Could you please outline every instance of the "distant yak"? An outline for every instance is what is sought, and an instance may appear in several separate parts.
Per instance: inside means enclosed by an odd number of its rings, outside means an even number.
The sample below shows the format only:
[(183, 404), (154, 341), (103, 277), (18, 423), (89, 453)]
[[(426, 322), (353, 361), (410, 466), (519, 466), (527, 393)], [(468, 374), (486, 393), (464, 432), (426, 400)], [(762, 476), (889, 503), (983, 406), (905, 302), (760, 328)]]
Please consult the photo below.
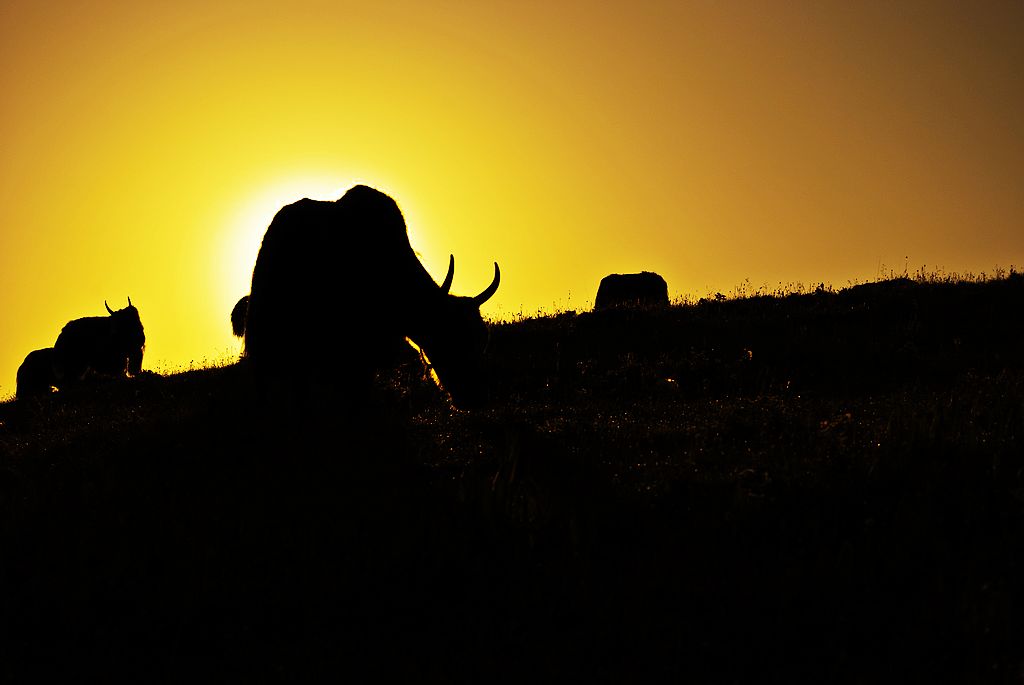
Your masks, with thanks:
[(336, 202), (303, 199), (280, 209), (266, 232), (254, 268), (244, 327), (244, 354), (260, 377), (290, 378), (301, 383), (310, 373), (308, 361), (314, 355), (319, 361), (313, 382), (323, 382), (340, 389), (366, 387), (376, 371), (393, 366), (407, 337), (423, 351), (442, 385), (457, 406), (472, 406), (483, 400), (482, 361), (488, 332), (478, 309), (499, 287), (500, 271), (495, 262), (493, 282), (476, 297), (460, 297), (449, 294), (454, 274), (454, 256), (450, 257), (447, 275), (438, 287), (411, 248), (403, 215), (393, 198), (361, 184), (350, 189)]
[(58, 382), (54, 365), (54, 348), (44, 348), (30, 352), (18, 369), (16, 379), (16, 397), (20, 399), (49, 393)]
[(129, 299), (127, 308), (114, 311), (105, 303), (109, 316), (103, 317), (87, 317), (71, 321), (64, 326), (54, 345), (53, 360), (57, 387), (62, 388), (79, 382), (91, 374), (116, 377), (139, 374), (145, 349), (145, 334), (138, 312)]
[(668, 291), (666, 282), (658, 273), (646, 272), (627, 274), (612, 274), (603, 278), (600, 283), (595, 302), (595, 310), (599, 310), (627, 306), (642, 306), (647, 307), (668, 305)]

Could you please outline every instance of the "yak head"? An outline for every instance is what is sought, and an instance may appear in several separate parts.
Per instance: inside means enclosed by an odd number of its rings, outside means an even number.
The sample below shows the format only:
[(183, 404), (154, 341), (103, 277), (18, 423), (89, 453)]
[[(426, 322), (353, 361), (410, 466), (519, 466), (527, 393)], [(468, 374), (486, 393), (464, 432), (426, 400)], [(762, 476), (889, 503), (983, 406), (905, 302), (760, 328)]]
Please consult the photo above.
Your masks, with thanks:
[(128, 307), (115, 311), (104, 301), (105, 306), (110, 316), (111, 336), (110, 343), (113, 351), (123, 355), (127, 360), (127, 370), (130, 375), (136, 375), (140, 373), (145, 347), (145, 338), (144, 329), (140, 319), (138, 310), (134, 307), (128, 296)]
[(454, 274), (454, 256), (450, 258), (448, 273), (437, 294), (434, 305), (430, 307), (429, 318), (422, 320), (415, 330), (411, 331), (409, 337), (425, 354), (436, 377), (455, 405), (461, 408), (471, 408), (480, 405), (484, 398), (483, 369), (483, 356), (488, 340), (488, 332), (479, 310), (480, 306), (494, 295), (500, 282), (500, 271), (498, 265), (494, 263), (494, 276), (490, 285), (475, 297), (454, 296), (449, 293)]

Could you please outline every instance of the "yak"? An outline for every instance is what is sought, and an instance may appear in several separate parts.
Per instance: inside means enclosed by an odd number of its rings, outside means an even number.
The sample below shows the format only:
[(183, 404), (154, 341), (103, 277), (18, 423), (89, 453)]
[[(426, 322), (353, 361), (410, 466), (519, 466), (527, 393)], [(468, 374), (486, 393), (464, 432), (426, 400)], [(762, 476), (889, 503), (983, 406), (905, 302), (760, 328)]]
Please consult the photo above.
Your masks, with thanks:
[(50, 347), (31, 351), (17, 370), (16, 383), (16, 397), (20, 399), (47, 394), (56, 386), (58, 381), (54, 366), (54, 348)]
[(78, 383), (91, 374), (115, 377), (140, 374), (145, 347), (145, 335), (138, 311), (132, 304), (129, 296), (127, 308), (114, 311), (104, 302), (109, 315), (105, 317), (87, 317), (74, 320), (64, 326), (53, 347), (53, 362), (56, 384), (59, 389)]
[(595, 310), (599, 310), (627, 306), (638, 306), (655, 307), (668, 305), (668, 296), (667, 283), (659, 274), (645, 271), (640, 273), (628, 274), (612, 274), (605, 277), (601, 280), (595, 301)]
[[(344, 391), (368, 387), (376, 372), (393, 367), (408, 339), (424, 353), (440, 384), (458, 408), (474, 406), (483, 400), (482, 364), (488, 333), (478, 308), (497, 291), (501, 273), (495, 262), (493, 282), (475, 297), (460, 297), (449, 294), (454, 274), (454, 256), (450, 256), (447, 275), (440, 286), (428, 274), (410, 244), (405, 221), (395, 199), (375, 189), (358, 184), (336, 201), (299, 200), (282, 208), (273, 219), (264, 236), (254, 269), (245, 318), (243, 355), (258, 377), (318, 383)], [(312, 379), (307, 361), (312, 356), (319, 360)], [(323, 334), (325, 320), (335, 332)]]

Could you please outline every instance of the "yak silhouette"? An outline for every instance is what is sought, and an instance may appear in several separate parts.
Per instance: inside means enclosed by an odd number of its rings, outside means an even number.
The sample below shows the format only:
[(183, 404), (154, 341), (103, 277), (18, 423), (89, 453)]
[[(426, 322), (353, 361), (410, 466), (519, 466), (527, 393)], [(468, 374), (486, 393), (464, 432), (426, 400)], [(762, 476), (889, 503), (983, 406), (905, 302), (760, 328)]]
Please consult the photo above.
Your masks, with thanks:
[(115, 311), (104, 302), (109, 315), (105, 317), (85, 317), (71, 321), (64, 326), (53, 347), (53, 366), (56, 386), (61, 389), (79, 382), (91, 374), (123, 378), (126, 374), (135, 375), (140, 374), (145, 347), (145, 335), (138, 311), (132, 304), (129, 296), (128, 307)]
[[(454, 275), (454, 256), (450, 256), (448, 273), (440, 286), (432, 279), (411, 247), (402, 213), (392, 197), (362, 184), (349, 189), (338, 201), (301, 200), (281, 208), (266, 231), (256, 262), (244, 317), (244, 355), (258, 378), (323, 383), (342, 392), (367, 387), (376, 372), (393, 366), (407, 338), (423, 351), (442, 386), (457, 407), (478, 405), (484, 396), (482, 361), (488, 333), (478, 308), (497, 291), (501, 273), (495, 262), (493, 282), (475, 297), (460, 297), (449, 294)], [(232, 315), (233, 324), (242, 318), (240, 301)], [(316, 369), (310, 371), (309, 358), (317, 359)]]
[(601, 280), (595, 301), (595, 310), (599, 310), (627, 306), (668, 306), (667, 283), (658, 273), (646, 272), (631, 274), (610, 274)]

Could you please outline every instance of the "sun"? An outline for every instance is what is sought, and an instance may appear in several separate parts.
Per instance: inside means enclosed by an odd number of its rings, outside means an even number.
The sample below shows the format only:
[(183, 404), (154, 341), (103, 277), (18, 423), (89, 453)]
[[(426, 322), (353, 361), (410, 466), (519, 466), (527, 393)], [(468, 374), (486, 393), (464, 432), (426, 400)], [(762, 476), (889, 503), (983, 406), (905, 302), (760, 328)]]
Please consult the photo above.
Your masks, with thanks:
[[(217, 250), (217, 287), (236, 299), (248, 292), (252, 271), (265, 231), (278, 211), (283, 207), (304, 198), (328, 201), (338, 200), (349, 188), (360, 184), (370, 186), (393, 197), (402, 209), (413, 247), (433, 255), (428, 237), (420, 224), (424, 218), (418, 207), (417, 199), (386, 178), (372, 178), (362, 175), (335, 175), (321, 172), (276, 179), (250, 186), (239, 192), (228, 202), (223, 213), (221, 240)], [(437, 258), (442, 261), (448, 260), (446, 254)]]
[(279, 210), (283, 207), (304, 198), (323, 200), (334, 200), (341, 196), (352, 184), (318, 175), (309, 175), (280, 179), (249, 187), (228, 202), (225, 211), (217, 262), (214, 266), (217, 272), (218, 290), (223, 291), (227, 299), (237, 298), (248, 292), (253, 269), (265, 231)]
[(304, 198), (327, 201), (337, 200), (355, 185), (367, 185), (387, 194), (396, 200), (404, 216), (411, 244), (426, 266), (442, 274), (447, 267), (448, 252), (434, 250), (430, 234), (431, 215), (429, 206), (424, 208), (424, 198), (417, 195), (414, 186), (397, 182), (387, 173), (342, 171), (330, 169), (318, 169), (247, 182), (226, 197), (218, 217), (214, 221), (214, 243), (210, 252), (212, 262), (208, 264), (210, 289), (216, 293), (208, 304), (215, 320), (231, 309), (238, 299), (249, 292), (253, 270), (265, 232), (276, 214), (283, 207)]

